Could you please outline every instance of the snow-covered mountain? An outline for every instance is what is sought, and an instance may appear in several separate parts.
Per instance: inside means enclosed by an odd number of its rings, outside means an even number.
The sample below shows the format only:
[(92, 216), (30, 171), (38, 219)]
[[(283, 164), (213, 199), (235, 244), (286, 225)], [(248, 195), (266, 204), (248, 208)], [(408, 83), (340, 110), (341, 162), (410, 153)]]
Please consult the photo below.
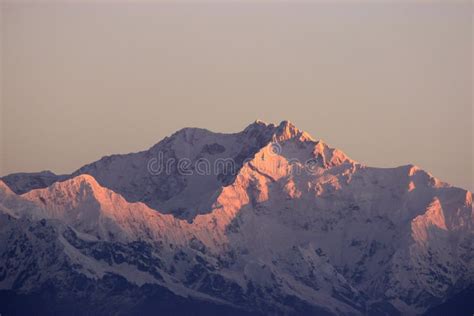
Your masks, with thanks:
[[(87, 313), (116, 314), (150, 313), (157, 307), (169, 312), (216, 314), (334, 314), (338, 315), (381, 314), (420, 314), (472, 286), (474, 278), (473, 253), (474, 247), (472, 193), (444, 183), (413, 165), (383, 169), (364, 166), (285, 121), (277, 126), (257, 121), (240, 133), (220, 134), (201, 129), (184, 128), (144, 152), (106, 157), (80, 168), (74, 174), (58, 176), (47, 172), (5, 176), (0, 183), (0, 290), (0, 299), (9, 303), (10, 310), (20, 310), (22, 299), (41, 309), (46, 302), (58, 307), (56, 313), (67, 313), (72, 306)], [(96, 309), (85, 308), (92, 303)]]

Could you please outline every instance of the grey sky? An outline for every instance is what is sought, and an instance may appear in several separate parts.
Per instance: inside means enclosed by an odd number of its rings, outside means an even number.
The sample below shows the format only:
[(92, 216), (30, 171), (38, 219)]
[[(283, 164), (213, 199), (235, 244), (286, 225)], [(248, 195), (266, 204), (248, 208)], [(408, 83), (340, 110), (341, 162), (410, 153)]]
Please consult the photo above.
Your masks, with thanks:
[(382, 4), (348, 2), (335, 4), (309, 3), (184, 3), (174, 4), (170, 2), (129, 4), (82, 2), (31, 3), (10, 1), (2, 3), (1, 24), (2, 47), (2, 110), (0, 115), (3, 144), (1, 155), (0, 174), (49, 169), (58, 173), (69, 172), (106, 154), (123, 153), (145, 149), (181, 127), (194, 126), (224, 132), (239, 131), (256, 119), (277, 123), (285, 119), (347, 153), (352, 158), (368, 165), (386, 167), (413, 163), (452, 184), (473, 190), (472, 75), (472, 7), (470, 2), (451, 4), (418, 3)]

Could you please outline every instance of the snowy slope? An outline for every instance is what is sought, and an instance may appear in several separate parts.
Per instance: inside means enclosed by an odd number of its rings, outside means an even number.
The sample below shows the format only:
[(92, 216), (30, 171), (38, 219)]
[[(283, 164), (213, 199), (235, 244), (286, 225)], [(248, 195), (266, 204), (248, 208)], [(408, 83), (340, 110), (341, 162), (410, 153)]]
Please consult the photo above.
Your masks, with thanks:
[[(62, 233), (50, 238), (62, 244), (57, 254), (80, 268), (73, 271), (94, 280), (102, 280), (107, 273), (122, 276), (132, 284), (156, 284), (172, 291), (175, 295), (199, 297), (221, 304), (242, 308), (248, 312), (312, 314), (317, 313), (343, 314), (388, 313), (398, 311), (407, 314), (417, 314), (437, 305), (473, 283), (473, 210), (471, 193), (444, 183), (412, 164), (396, 168), (371, 168), (355, 162), (342, 152), (314, 139), (285, 120), (278, 126), (256, 122), (237, 134), (219, 134), (200, 129), (183, 129), (146, 151), (134, 154), (109, 156), (80, 169), (72, 175), (56, 179), (52, 185), (31, 189), (31, 182), (22, 176), (21, 181), (0, 183), (0, 205), (2, 229), (9, 232), (11, 222), (22, 222), (13, 231), (26, 231), (42, 219)], [(149, 161), (161, 153), (167, 158), (188, 158), (192, 163), (204, 158), (212, 163), (221, 158), (232, 158), (237, 161), (235, 174), (216, 173), (184, 175), (175, 170), (157, 175), (150, 173)], [(4, 232), (1, 250), (3, 260), (18, 261)], [(17, 268), (2, 273), (9, 276), (0, 282), (2, 288), (11, 289), (18, 278)], [(17, 287), (26, 291), (42, 280), (21, 276), (31, 284)], [(27, 192), (17, 196), (6, 185), (18, 192)], [(33, 256), (42, 257), (42, 249)]]
[[(290, 272), (276, 266), (267, 271), (264, 261), (257, 258), (245, 263), (243, 267), (232, 258), (230, 251), (221, 251), (218, 256), (215, 250), (207, 250), (198, 236), (209, 235), (202, 239), (208, 242), (215, 238), (209, 230), (168, 215), (162, 215), (149, 209), (143, 203), (129, 203), (115, 193), (102, 187), (90, 176), (79, 176), (70, 180), (57, 183), (46, 189), (36, 190), (16, 198), (30, 204), (29, 199), (38, 205), (32, 212), (37, 220), (25, 219), (1, 218), (5, 232), (2, 246), (4, 253), (10, 253), (18, 242), (27, 243), (31, 251), (26, 254), (19, 253), (6, 257), (3, 266), (8, 267), (4, 274), (8, 277), (0, 283), (1, 288), (15, 288), (21, 278), (21, 290), (25, 292), (39, 290), (37, 286), (50, 279), (57, 269), (68, 278), (78, 273), (98, 282), (109, 274), (120, 275), (133, 284), (156, 284), (168, 288), (177, 295), (187, 295), (228, 305), (240, 302), (240, 308), (250, 309), (254, 302), (260, 301), (261, 310), (292, 311), (294, 306), (287, 306), (279, 301), (294, 296), (306, 304), (308, 310), (320, 310), (318, 306), (324, 306), (324, 310), (335, 312), (341, 310), (347, 313), (358, 311), (351, 306), (332, 297), (330, 293), (317, 293), (313, 287), (318, 287), (316, 278), (308, 286), (293, 277)], [(328, 263), (310, 249), (292, 249), (295, 255), (304, 256), (302, 264), (311, 266), (312, 274), (320, 267), (328, 279), (324, 281), (328, 288), (330, 279), (332, 284), (339, 285), (340, 292), (355, 297), (359, 295)], [(31, 269), (31, 261), (53, 271), (25, 278), (23, 274)], [(40, 226), (53, 236), (41, 232), (47, 245), (43, 245), (41, 238), (27, 237)], [(272, 293), (266, 298), (252, 292), (264, 288), (272, 288)], [(63, 271), (64, 263), (55, 263), (58, 258), (74, 268)], [(47, 252), (47, 261), (36, 262), (32, 253), (42, 259)], [(306, 272), (298, 273), (302, 279), (307, 276)], [(217, 288), (216, 282), (220, 282), (223, 288)], [(232, 288), (241, 290), (222, 292)], [(269, 274), (264, 277), (262, 270)], [(36, 273), (43, 268), (35, 268)], [(28, 231), (26, 237), (22, 231)], [(57, 245), (51, 245), (52, 240)]]

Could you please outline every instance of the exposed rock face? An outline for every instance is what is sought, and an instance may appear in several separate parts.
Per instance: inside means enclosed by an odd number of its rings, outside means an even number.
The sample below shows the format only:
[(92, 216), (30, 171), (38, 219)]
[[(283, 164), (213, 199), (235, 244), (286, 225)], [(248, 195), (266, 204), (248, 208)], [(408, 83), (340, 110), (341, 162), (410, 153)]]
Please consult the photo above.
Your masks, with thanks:
[[(23, 175), (0, 183), (0, 288), (10, 291), (7, 295), (38, 295), (48, 284), (66, 297), (49, 297), (59, 304), (65, 299), (83, 298), (84, 302), (99, 301), (104, 313), (112, 313), (121, 308), (131, 313), (143, 310), (145, 303), (134, 299), (136, 295), (158, 299), (153, 293), (167, 293), (169, 298), (191, 306), (202, 304), (214, 311), (224, 308), (228, 313), (283, 314), (419, 314), (441, 303), (473, 283), (473, 210), (471, 192), (445, 184), (419, 168), (411, 165), (395, 168), (371, 168), (355, 162), (342, 152), (314, 139), (286, 121), (277, 126), (256, 121), (242, 132), (234, 134), (219, 134), (200, 129), (183, 129), (144, 152), (110, 156), (83, 167), (71, 175), (39, 183)], [(159, 173), (149, 163), (158, 156), (166, 161), (188, 159), (191, 167), (183, 171), (176, 166)], [(222, 167), (201, 173), (199, 160)], [(232, 173), (226, 173), (220, 158), (234, 161)], [(68, 282), (82, 283), (84, 288), (69, 289)], [(122, 289), (119, 295), (109, 293), (116, 286)], [(108, 295), (116, 300), (110, 306), (106, 303)], [(94, 298), (84, 293), (93, 288)]]

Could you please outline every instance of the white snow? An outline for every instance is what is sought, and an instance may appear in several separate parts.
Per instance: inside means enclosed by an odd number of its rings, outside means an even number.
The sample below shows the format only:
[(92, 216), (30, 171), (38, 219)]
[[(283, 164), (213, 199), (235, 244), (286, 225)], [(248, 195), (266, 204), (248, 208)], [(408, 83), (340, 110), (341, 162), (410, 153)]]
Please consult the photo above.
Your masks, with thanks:
[[(197, 240), (205, 246), (207, 255), (214, 259), (233, 250), (237, 261), (217, 272), (246, 288), (248, 279), (262, 286), (277, 287), (306, 301), (325, 306), (336, 313), (357, 312), (354, 308), (333, 297), (333, 290), (358, 300), (364, 291), (374, 301), (386, 297), (403, 312), (421, 312), (429, 307), (424, 301), (417, 306), (407, 302), (424, 292), (442, 299), (459, 280), (473, 280), (473, 262), (464, 260), (471, 250), (461, 245), (473, 242), (473, 218), (472, 193), (449, 186), (413, 165), (394, 168), (371, 168), (353, 161), (340, 151), (312, 138), (286, 121), (277, 127), (258, 121), (239, 134), (218, 134), (200, 129), (184, 129), (146, 152), (105, 159), (81, 169), (96, 176), (80, 174), (70, 179), (17, 196), (0, 181), (0, 210), (8, 214), (56, 219), (70, 226), (88, 238), (117, 242), (141, 240), (188, 248)], [(234, 157), (245, 147), (261, 146), (242, 167), (231, 184), (224, 187), (214, 174), (189, 176), (181, 191), (166, 200), (148, 200), (149, 204), (129, 201), (143, 196), (144, 191), (153, 193), (160, 182), (151, 182), (145, 166), (151, 154), (163, 149), (165, 145), (170, 146), (175, 157), (190, 157), (193, 162), (203, 156), (212, 162), (219, 158)], [(149, 281), (150, 275), (135, 271), (133, 266), (123, 265), (109, 268), (139, 284)], [(206, 154), (201, 151), (206, 144), (219, 144), (226, 149), (218, 154)], [(80, 259), (99, 275), (106, 270), (93, 259)], [(270, 141), (261, 145), (255, 140), (259, 133), (271, 133)], [(177, 207), (188, 211), (186, 219), (177, 218), (171, 214)], [(78, 255), (70, 244), (65, 251), (71, 258)], [(316, 162), (308, 170), (304, 163), (312, 159)], [(169, 255), (167, 264), (179, 266)], [(128, 192), (128, 201), (121, 195), (119, 191)]]

